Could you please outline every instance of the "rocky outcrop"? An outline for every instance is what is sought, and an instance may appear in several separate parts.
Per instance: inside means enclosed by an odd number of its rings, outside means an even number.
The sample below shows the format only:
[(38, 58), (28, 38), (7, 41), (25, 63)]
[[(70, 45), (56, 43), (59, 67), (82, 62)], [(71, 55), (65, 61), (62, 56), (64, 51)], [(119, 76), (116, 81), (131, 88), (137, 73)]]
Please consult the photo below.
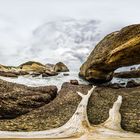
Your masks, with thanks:
[(54, 67), (54, 71), (57, 72), (68, 72), (69, 70), (67, 66), (63, 63), (61, 62), (59, 62), (55, 64)]
[[(78, 105), (81, 100), (81, 98), (76, 92), (78, 91), (83, 93), (86, 94), (87, 92), (91, 87), (90, 85), (75, 85), (68, 83), (64, 83), (58, 95), (52, 102), (30, 112), (15, 119), (11, 120), (4, 120), (0, 121), (0, 129), (3, 130), (16, 130), (20, 131), (26, 130), (24, 131), (39, 130), (46, 130), (52, 128), (61, 126), (66, 123), (69, 119), (74, 113)], [(109, 114), (109, 110), (120, 94), (123, 98), (122, 105), (120, 111), (122, 116), (122, 120), (121, 124), (123, 129), (129, 131), (140, 133), (139, 119), (140, 105), (139, 100), (140, 102), (140, 86), (137, 87), (133, 88), (121, 88), (117, 89), (108, 87), (97, 87), (93, 92), (89, 101), (88, 107), (87, 110), (88, 114), (88, 118), (91, 124), (99, 124), (103, 122), (108, 118)]]
[(114, 70), (115, 70), (120, 67), (124, 66), (128, 66), (136, 64), (140, 64), (140, 24), (138, 24), (134, 25), (128, 26), (120, 30), (121, 31), (114, 32), (108, 35), (96, 45), (95, 49), (93, 50), (85, 63), (81, 66), (79, 75), (83, 77), (85, 79), (89, 81), (96, 82), (104, 82), (108, 81), (112, 79)]
[(140, 86), (140, 83), (139, 83), (134, 80), (130, 80), (129, 82), (128, 80), (126, 87), (130, 88), (131, 87), (136, 87)]
[(16, 117), (27, 113), (46, 104), (47, 104), (55, 98), (57, 94), (57, 90), (56, 86), (52, 86), (36, 87), (29, 87), (22, 85), (12, 83), (1, 80), (0, 81), (0, 119), (11, 119), (16, 118)]
[(134, 69), (136, 70), (126, 71), (114, 73), (114, 77), (121, 78), (140, 78), (140, 69)]
[(51, 64), (47, 64), (45, 65), (38, 62), (33, 61), (29, 61), (27, 62), (22, 64), (16, 67), (10, 66), (8, 66), (0, 65), (0, 76), (9, 77), (17, 77), (23, 75), (32, 75), (34, 77), (41, 75), (43, 76), (41, 77), (46, 77), (59, 75), (58, 74), (58, 72), (64, 72), (69, 71), (66, 65), (61, 62), (60, 62), (55, 65)]
[(29, 61), (25, 63), (24, 63), (17, 67), (19, 68), (23, 71), (30, 72), (35, 72), (44, 73), (46, 70), (46, 66), (38, 62), (33, 61)]

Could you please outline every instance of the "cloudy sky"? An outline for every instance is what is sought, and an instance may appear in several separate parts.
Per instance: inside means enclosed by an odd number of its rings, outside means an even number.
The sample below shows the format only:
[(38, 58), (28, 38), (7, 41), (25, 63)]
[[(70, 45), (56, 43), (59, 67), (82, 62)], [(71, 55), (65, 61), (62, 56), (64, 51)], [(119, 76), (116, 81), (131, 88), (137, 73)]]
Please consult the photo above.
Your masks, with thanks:
[(127, 25), (131, 24), (140, 23), (140, 0), (0, 0), (0, 56), (1, 54), (0, 60), (0, 64), (6, 60), (6, 57), (11, 55), (26, 42), (30, 41), (29, 40), (33, 30), (34, 30), (41, 25), (49, 21), (57, 19), (65, 18), (84, 19), (92, 19), (100, 21), (100, 29), (103, 35), (104, 35), (112, 31), (117, 30)]
[(0, 0), (0, 24), (2, 29), (2, 26), (9, 26), (7, 25), (1, 25), (6, 21), (8, 25), (8, 22), (14, 26), (21, 27), (26, 30), (32, 29), (36, 27), (46, 21), (49, 20), (57, 18), (65, 17), (80, 18), (85, 18), (90, 19), (88, 18), (103, 20), (103, 21), (107, 21), (113, 24), (117, 23), (118, 24), (123, 25), (135, 23), (139, 23), (140, 19), (140, 11), (139, 7), (140, 5), (140, 1), (138, 0)]

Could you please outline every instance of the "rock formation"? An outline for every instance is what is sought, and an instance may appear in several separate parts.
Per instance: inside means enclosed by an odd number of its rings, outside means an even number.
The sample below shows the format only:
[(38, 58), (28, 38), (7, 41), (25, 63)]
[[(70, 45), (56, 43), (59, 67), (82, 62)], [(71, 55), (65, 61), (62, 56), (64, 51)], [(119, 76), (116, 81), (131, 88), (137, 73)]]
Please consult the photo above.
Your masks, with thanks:
[(17, 84), (12, 83), (1, 80), (0, 81), (0, 120), (5, 119), (11, 119), (16, 118), (16, 117), (27, 113), (46, 104), (47, 104), (55, 98), (57, 94), (57, 90), (56, 86), (52, 86), (36, 87), (28, 87), (23, 85)]
[[(32, 111), (24, 115), (23, 115), (11, 120), (1, 120), (0, 123), (0, 130), (22, 131), (26, 131), (45, 130), (53, 128), (57, 128), (65, 124), (72, 116), (76, 110), (77, 107), (81, 99), (77, 94), (76, 92), (78, 91), (86, 94), (87, 92), (91, 87), (90, 85), (75, 85), (68, 83), (64, 83), (56, 98), (48, 104), (43, 105), (43, 106)], [(119, 95), (121, 95), (123, 99), (122, 105), (120, 111), (120, 112), (122, 116), (121, 127), (125, 130), (140, 133), (139, 119), (140, 99), (140, 86), (133, 88), (121, 88), (117, 89), (108, 87), (96, 87), (92, 94), (88, 104), (87, 111), (88, 117), (90, 124), (95, 125), (101, 124), (102, 123), (106, 121), (109, 116), (108, 112)]]
[(119, 31), (114, 32), (110, 34), (105, 37), (97, 44), (95, 48), (91, 53), (86, 62), (81, 66), (79, 75), (83, 77), (85, 79), (89, 81), (102, 83), (108, 81), (112, 79), (114, 70), (115, 70), (120, 67), (133, 65), (136, 64), (140, 64), (140, 24), (136, 24), (136, 25), (127, 26)]
[(114, 77), (121, 78), (140, 78), (140, 69), (135, 69), (137, 70), (126, 71), (114, 73)]
[(69, 70), (67, 66), (63, 63), (61, 62), (59, 62), (55, 64), (54, 67), (54, 71), (57, 72), (68, 72)]
[(16, 67), (10, 66), (8, 66), (0, 65), (0, 76), (9, 77), (17, 77), (21, 75), (32, 75), (34, 77), (41, 75), (42, 75), (42, 77), (54, 76), (58, 75), (58, 72), (64, 72), (69, 71), (69, 70), (66, 65), (61, 62), (60, 62), (55, 65), (51, 64), (47, 64), (45, 65), (38, 62), (33, 61), (29, 61), (27, 62), (22, 64)]
[(38, 62), (31, 61), (27, 61), (29, 62), (24, 63), (17, 67), (19, 68), (23, 71), (29, 72), (33, 72), (44, 73), (46, 70), (46, 66)]
[(122, 103), (122, 96), (118, 96), (117, 100), (114, 102), (113, 106), (109, 111), (109, 118), (103, 123), (99, 125), (93, 126), (90, 125), (87, 114), (87, 107), (89, 99), (95, 88), (95, 86), (93, 86), (93, 88), (85, 95), (80, 92), (77, 92), (79, 96), (83, 97), (82, 98), (75, 112), (69, 120), (63, 126), (56, 128), (48, 130), (33, 132), (20, 132), (4, 131), (0, 131), (0, 138), (54, 138), (66, 138), (77, 137), (89, 138), (89, 136), (95, 138), (97, 135), (98, 139), (100, 137), (109, 138), (114, 137), (112, 138), (117, 138), (118, 136), (122, 138), (140, 138), (140, 134), (124, 131), (121, 127), (121, 115), (119, 111)]

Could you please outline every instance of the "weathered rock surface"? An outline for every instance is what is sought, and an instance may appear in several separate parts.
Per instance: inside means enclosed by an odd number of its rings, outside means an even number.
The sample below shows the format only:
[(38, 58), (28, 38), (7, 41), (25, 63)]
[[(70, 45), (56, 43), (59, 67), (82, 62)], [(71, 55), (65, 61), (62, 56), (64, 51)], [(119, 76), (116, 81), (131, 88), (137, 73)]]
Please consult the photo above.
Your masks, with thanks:
[(36, 87), (29, 87), (22, 85), (12, 83), (1, 80), (0, 81), (0, 119), (9, 119), (14, 118), (21, 115), (25, 114), (29, 112), (46, 104), (47, 104), (55, 98), (57, 94), (57, 90), (56, 86), (52, 86)]
[(70, 83), (74, 85), (79, 85), (79, 84), (78, 80), (70, 80)]
[(135, 87), (140, 86), (140, 83), (139, 83), (134, 80), (130, 80), (129, 82), (128, 80), (126, 87), (130, 88), (131, 87)]
[(96, 45), (95, 49), (93, 50), (85, 63), (81, 66), (79, 75), (83, 77), (85, 79), (89, 81), (98, 82), (103, 82), (108, 81), (112, 79), (114, 70), (115, 70), (120, 67), (124, 66), (128, 66), (136, 64), (140, 64), (140, 24), (138, 24), (134, 25), (128, 26), (120, 30), (121, 31), (114, 32), (108, 35)]
[(63, 63), (61, 62), (59, 62), (55, 64), (54, 67), (54, 71), (57, 72), (68, 72), (69, 70), (67, 66)]
[[(20, 131), (26, 130), (24, 131), (39, 130), (46, 130), (52, 128), (61, 126), (66, 123), (73, 114), (75, 111), (81, 99), (81, 97), (75, 92), (79, 91), (86, 94), (87, 92), (91, 87), (92, 86), (86, 85), (75, 85), (68, 83), (64, 83), (58, 95), (53, 101), (48, 104), (43, 106), (17, 118), (12, 120), (1, 120), (0, 123), (0, 130), (16, 130)], [(123, 101), (120, 112), (121, 112), (122, 118), (122, 128), (125, 130), (140, 133), (140, 127), (139, 123), (140, 119), (140, 85), (139, 87), (131, 88), (122, 88), (116, 89), (108, 87), (97, 87), (93, 93), (89, 101), (88, 108), (88, 117), (91, 124), (99, 124), (105, 121), (108, 117), (109, 110), (112, 106), (115, 100), (117, 99), (118, 95), (122, 95), (123, 97)]]
[(41, 77), (46, 77), (59, 75), (58, 74), (58, 72), (64, 72), (69, 71), (66, 65), (61, 62), (60, 62), (55, 65), (51, 64), (47, 64), (45, 65), (38, 62), (33, 61), (29, 61), (27, 62), (22, 64), (16, 67), (10, 66), (8, 66), (0, 65), (0, 76), (9, 77), (17, 77), (23, 75), (32, 75), (34, 77), (41, 75), (43, 76)]
[(115, 73), (114, 72), (114, 77), (121, 78), (140, 78), (140, 69), (134, 69), (136, 70), (126, 71)]
[(38, 62), (31, 61), (27, 61), (29, 62), (24, 63), (19, 66), (18, 66), (22, 71), (31, 72), (37, 72), (41, 73), (45, 72), (46, 68), (46, 66)]

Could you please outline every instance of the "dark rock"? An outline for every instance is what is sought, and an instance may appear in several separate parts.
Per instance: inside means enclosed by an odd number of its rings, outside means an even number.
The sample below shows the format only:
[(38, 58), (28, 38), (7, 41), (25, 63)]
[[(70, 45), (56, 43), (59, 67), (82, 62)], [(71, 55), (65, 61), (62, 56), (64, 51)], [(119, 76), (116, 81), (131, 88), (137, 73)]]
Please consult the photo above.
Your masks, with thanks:
[(17, 73), (11, 72), (0, 71), (0, 76), (7, 77), (18, 77)]
[(140, 70), (138, 69), (136, 70), (126, 71), (122, 72), (114, 73), (114, 77), (121, 78), (140, 78)]
[(64, 76), (69, 76), (69, 73), (63, 73)]
[(136, 24), (134, 25), (128, 26), (120, 30), (121, 31), (114, 32), (106, 36), (97, 44), (95, 48), (91, 53), (88, 58), (86, 62), (81, 66), (79, 75), (83, 77), (85, 79), (89, 81), (101, 83), (102, 82), (110, 81), (112, 79), (114, 70), (115, 70), (120, 67), (127, 66), (135, 65), (136, 64), (140, 64), (140, 24)]
[(138, 70), (140, 70), (140, 66), (139, 65)]
[[(51, 102), (50, 103), (45, 105), (15, 119), (9, 120), (4, 120), (0, 121), (0, 129), (3, 130), (14, 130), (18, 131), (23, 130), (29, 131), (40, 130), (45, 130), (61, 126), (67, 122), (74, 113), (77, 107), (79, 102), (81, 101), (81, 97), (75, 92), (79, 91), (85, 94), (87, 93), (87, 91), (92, 87), (88, 85), (75, 85), (68, 83), (63, 83), (62, 88), (59, 92), (58, 96)], [(116, 89), (108, 87), (97, 87), (93, 93), (89, 101), (88, 107), (87, 108), (88, 118), (91, 124), (97, 125), (98, 124), (102, 123), (108, 118), (109, 110), (119, 95), (123, 95), (123, 102), (121, 107), (120, 112), (122, 116), (122, 120), (121, 124), (123, 129), (129, 131), (140, 133), (139, 117), (140, 107), (140, 85), (139, 87), (131, 88), (122, 88)]]
[(44, 77), (55, 76), (59, 74), (56, 72), (51, 71), (47, 71), (41, 75), (43, 76), (41, 77)]
[(37, 108), (49, 103), (51, 101), (56, 97), (57, 93), (57, 88), (54, 86), (35, 87), (28, 87), (23, 85), (17, 84), (12, 83), (1, 80), (0, 81), (0, 119), (12, 119), (24, 114), (25, 114)]
[(120, 83), (120, 85), (124, 86), (126, 84), (124, 83)]
[(130, 80), (132, 81), (128, 81), (126, 87), (128, 88), (140, 86), (140, 83), (138, 83), (134, 80)]
[(34, 72), (32, 73), (31, 74), (32, 77), (37, 77), (41, 75), (40, 73)]
[(130, 70), (136, 70), (136, 68), (135, 67), (131, 67)]
[(30, 73), (23, 71), (16, 71), (18, 72), (14, 71), (0, 71), (0, 76), (7, 77), (17, 77), (21, 75), (28, 75)]
[(97, 86), (101, 87), (106, 87), (113, 88), (117, 89), (122, 88), (124, 87), (125, 83), (124, 84), (118, 83), (109, 83), (111, 82), (100, 85)]
[(79, 85), (79, 84), (78, 80), (70, 80), (70, 83), (74, 85)]

